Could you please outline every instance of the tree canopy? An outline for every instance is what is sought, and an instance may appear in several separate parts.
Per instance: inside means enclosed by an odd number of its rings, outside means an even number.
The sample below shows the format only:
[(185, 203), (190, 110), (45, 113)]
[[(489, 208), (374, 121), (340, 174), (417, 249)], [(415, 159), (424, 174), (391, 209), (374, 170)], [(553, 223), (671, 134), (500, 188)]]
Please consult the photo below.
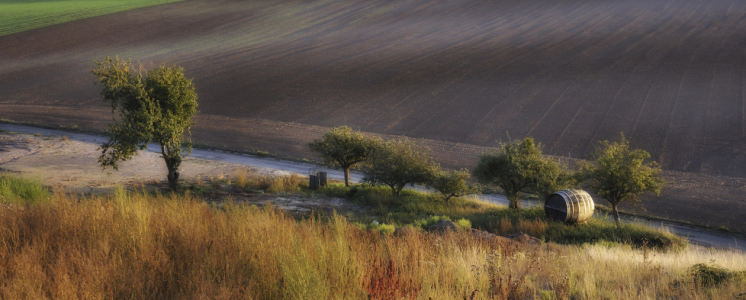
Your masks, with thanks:
[(478, 191), (468, 186), (467, 181), (471, 176), (468, 170), (464, 169), (459, 171), (441, 171), (437, 173), (428, 185), (443, 195), (446, 203), (453, 197), (459, 197), (470, 194), (474, 194)]
[(323, 159), (325, 164), (331, 166), (338, 166), (343, 169), (345, 181), (345, 185), (349, 188), (349, 173), (352, 166), (368, 159), (371, 153), (381, 142), (379, 138), (370, 138), (365, 136), (361, 133), (353, 130), (345, 125), (341, 127), (336, 127), (327, 132), (322, 138), (314, 140), (309, 146), (311, 150), (318, 153)]
[(98, 67), (91, 72), (99, 78), (102, 88), (101, 95), (103, 100), (111, 103), (113, 114), (117, 114), (109, 125), (107, 132), (111, 138), (101, 146), (102, 153), (98, 161), (104, 168), (110, 166), (118, 170), (118, 162), (131, 159), (140, 150), (146, 149), (149, 142), (157, 142), (160, 146), (161, 154), (167, 164), (169, 187), (175, 190), (178, 180), (178, 169), (182, 161), (182, 153), (188, 154), (191, 150), (190, 144), (182, 141), (184, 134), (189, 132), (192, 125), (191, 117), (197, 113), (197, 95), (192, 81), (186, 78), (181, 67), (161, 65), (146, 71), (141, 65), (134, 66), (131, 61), (107, 57), (104, 61), (94, 61)]
[(616, 224), (621, 227), (618, 211), (618, 205), (622, 202), (629, 202), (635, 204), (639, 202), (639, 195), (648, 191), (660, 195), (664, 182), (661, 176), (661, 168), (656, 162), (644, 163), (650, 156), (649, 152), (639, 149), (630, 150), (628, 141), (622, 134), (620, 142), (601, 141), (594, 152), (592, 163), (583, 165), (582, 170), (587, 180), (587, 184), (596, 194), (605, 199), (611, 204)]
[(400, 195), (402, 189), (408, 184), (425, 184), (429, 183), (440, 168), (438, 164), (434, 163), (427, 153), (429, 149), (419, 146), (412, 141), (406, 140), (397, 141), (393, 140), (381, 144), (373, 151), (371, 157), (366, 163), (363, 181), (368, 183), (385, 185), (390, 187), (395, 195)]
[(527, 138), (522, 141), (515, 141), (501, 144), (499, 148), (480, 156), (477, 166), (473, 171), (474, 177), (482, 183), (494, 185), (501, 188), (510, 202), (510, 208), (519, 208), (519, 200), (522, 193), (534, 193), (545, 196), (572, 184), (572, 176), (551, 158), (542, 158), (541, 145), (537, 146), (531, 138)]

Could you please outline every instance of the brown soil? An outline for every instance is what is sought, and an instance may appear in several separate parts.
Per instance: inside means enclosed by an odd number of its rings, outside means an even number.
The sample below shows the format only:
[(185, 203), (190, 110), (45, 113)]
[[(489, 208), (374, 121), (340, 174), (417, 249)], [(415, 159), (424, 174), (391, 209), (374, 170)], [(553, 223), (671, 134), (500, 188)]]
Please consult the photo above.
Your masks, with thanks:
[(0, 117), (48, 123), (77, 124), (110, 119), (106, 105), (99, 100), (90, 70), (94, 67), (93, 60), (116, 54), (149, 64), (163, 62), (183, 66), (198, 88), (202, 118), (213, 122), (198, 122), (194, 132), (212, 144), (261, 139), (267, 144), (243, 144), (277, 153), (304, 146), (296, 144), (274, 144), (261, 132), (239, 126), (265, 120), (309, 126), (348, 125), (367, 132), (407, 136), (489, 147), (497, 140), (534, 136), (551, 154), (583, 158), (599, 140), (614, 139), (623, 131), (633, 144), (650, 152), (666, 169), (736, 176), (746, 176), (746, 129), (743, 92), (746, 39), (746, 2), (735, 0), (622, 0), (458, 0), (380, 1), (376, 0), (282, 1), (194, 0), (97, 17), (0, 37)]
[(312, 157), (305, 144), (333, 126), (346, 125), (374, 134), (401, 135), (422, 139), (443, 166), (453, 168), (472, 167), (478, 154), (497, 140), (532, 136), (545, 145), (546, 153), (583, 159), (599, 140), (614, 139), (623, 131), (634, 146), (649, 151), (667, 170), (673, 185), (648, 211), (653, 214), (746, 230), (742, 192), (746, 175), (745, 71), (746, 67), (746, 2), (735, 0), (624, 0), (525, 0), (521, 1), (453, 0), (380, 1), (376, 0), (274, 1), (193, 0), (82, 20), (0, 37), (0, 118), (101, 130), (111, 117), (110, 110), (100, 99), (90, 71), (94, 60), (115, 54), (150, 64), (163, 61), (182, 66), (198, 88), (201, 113), (192, 133), (198, 142), (246, 150), (261, 150), (281, 155)]

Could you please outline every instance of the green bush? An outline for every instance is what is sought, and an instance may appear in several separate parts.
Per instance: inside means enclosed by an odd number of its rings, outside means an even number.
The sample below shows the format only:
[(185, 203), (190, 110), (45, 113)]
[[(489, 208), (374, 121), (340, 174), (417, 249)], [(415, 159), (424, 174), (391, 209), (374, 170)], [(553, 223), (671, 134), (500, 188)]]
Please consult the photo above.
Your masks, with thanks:
[(368, 223), (367, 229), (370, 230), (374, 230), (379, 232), (383, 234), (393, 234), (396, 228), (397, 227), (391, 224), (379, 223), (376, 221), (374, 221), (369, 224)]
[(464, 229), (468, 229), (471, 228), (472, 225), (470, 221), (462, 218), (457, 221), (456, 220), (456, 224), (460, 227)]
[(34, 205), (48, 201), (50, 197), (50, 193), (49, 189), (43, 186), (41, 179), (33, 179), (22, 177), (18, 177), (5, 174), (0, 176), (0, 203), (8, 204), (27, 205)]
[(707, 287), (719, 285), (728, 280), (741, 280), (746, 279), (746, 271), (734, 272), (714, 266), (707, 265), (702, 263), (692, 265), (688, 270), (688, 273), (696, 284)]

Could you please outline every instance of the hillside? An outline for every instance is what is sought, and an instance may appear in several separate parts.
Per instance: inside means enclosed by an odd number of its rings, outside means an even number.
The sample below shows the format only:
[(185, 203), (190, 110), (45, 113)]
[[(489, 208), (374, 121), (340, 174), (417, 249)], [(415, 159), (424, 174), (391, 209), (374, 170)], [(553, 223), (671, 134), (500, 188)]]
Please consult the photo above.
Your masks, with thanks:
[[(291, 127), (348, 125), (367, 132), (408, 136), (468, 145), (491, 146), (495, 141), (532, 136), (545, 145), (547, 153), (583, 158), (598, 140), (613, 139), (623, 131), (635, 147), (646, 149), (668, 170), (743, 176), (746, 149), (743, 86), (746, 2), (731, 0), (694, 0), (618, 1), (574, 0), (483, 1), (479, 0), (443, 1), (219, 1), (193, 0), (81, 20), (0, 37), (0, 117), (35, 122), (84, 126), (111, 118), (89, 75), (94, 60), (116, 55), (150, 64), (164, 62), (183, 66), (198, 88), (202, 121), (193, 130), (203, 142), (217, 144), (240, 143), (272, 152), (295, 151), (303, 147), (290, 137), (277, 136), (270, 143), (263, 135), (277, 124)], [(270, 125), (243, 131), (238, 125), (258, 123)], [(225, 130), (233, 130), (228, 138), (220, 136)]]

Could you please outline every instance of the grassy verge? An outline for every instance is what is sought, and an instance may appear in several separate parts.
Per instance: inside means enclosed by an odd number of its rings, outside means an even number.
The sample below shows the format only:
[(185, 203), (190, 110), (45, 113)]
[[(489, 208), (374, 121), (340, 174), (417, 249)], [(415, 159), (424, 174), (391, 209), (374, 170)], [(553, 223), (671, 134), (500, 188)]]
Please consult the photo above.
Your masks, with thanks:
[[(633, 213), (628, 211), (620, 210), (620, 215), (624, 215), (651, 220), (665, 221), (670, 222), (679, 223), (695, 227), (699, 227), (713, 230), (717, 230), (722, 232), (729, 233), (737, 235), (745, 236), (746, 232), (738, 230), (730, 229), (724, 226), (714, 226), (706, 224), (697, 223), (679, 219), (674, 219), (646, 214)], [(596, 204), (596, 210), (609, 214), (611, 215), (612, 209), (602, 204)]]
[(34, 205), (46, 202), (50, 197), (50, 191), (45, 187), (43, 185), (41, 179), (36, 179), (14, 176), (7, 174), (0, 174), (0, 203), (6, 204), (23, 205)]
[(533, 247), (504, 247), (463, 232), (432, 235), (414, 231), (401, 235), (382, 235), (376, 230), (361, 229), (340, 216), (332, 215), (325, 222), (312, 218), (299, 221), (271, 207), (260, 208), (228, 203), (217, 208), (189, 195), (129, 193), (120, 187), (113, 195), (84, 198), (55, 192), (47, 203), (20, 209), (0, 207), (0, 299), (39, 298), (102, 298), (233, 299), (485, 299), (695, 299), (732, 297), (742, 291), (743, 281), (739, 276), (720, 276), (722, 280), (706, 285), (697, 280), (702, 272), (692, 275), (691, 266), (717, 260), (717, 269), (733, 274), (746, 268), (746, 257), (739, 253), (692, 248), (678, 253), (653, 253), (621, 247), (593, 246), (560, 246), (552, 243)]
[(244, 169), (238, 171), (231, 177), (218, 178), (211, 182), (194, 183), (187, 185), (187, 189), (199, 194), (224, 188), (236, 190), (242, 193), (303, 193), (307, 196), (344, 198), (357, 205), (365, 208), (364, 213), (348, 213), (348, 219), (361, 228), (374, 229), (384, 233), (392, 233), (396, 228), (408, 226), (422, 228), (440, 219), (449, 219), (465, 227), (484, 230), (500, 235), (506, 235), (521, 232), (534, 236), (548, 242), (564, 244), (598, 244), (613, 245), (620, 244), (638, 248), (651, 248), (663, 251), (680, 251), (686, 247), (686, 240), (670, 232), (649, 227), (642, 224), (624, 224), (620, 229), (607, 218), (592, 219), (585, 224), (569, 225), (549, 221), (541, 208), (514, 210), (501, 206), (479, 201), (474, 197), (466, 197), (454, 198), (447, 204), (439, 194), (405, 189), (400, 196), (393, 196), (390, 188), (378, 186), (362, 185), (355, 185), (349, 188), (340, 183), (332, 183), (318, 191), (308, 190), (308, 179), (297, 174), (282, 176), (265, 176)]
[(514, 210), (501, 206), (482, 202), (473, 197), (454, 198), (449, 203), (445, 203), (439, 194), (409, 190), (403, 191), (401, 196), (393, 196), (389, 188), (377, 186), (359, 185), (348, 188), (341, 184), (332, 184), (318, 192), (327, 196), (345, 198), (369, 209), (367, 214), (358, 216), (356, 221), (367, 224), (375, 221), (400, 227), (410, 225), (421, 226), (422, 222), (435, 216), (446, 217), (454, 221), (463, 219), (467, 221), (475, 228), (501, 235), (523, 232), (549, 242), (565, 244), (580, 244), (593, 243), (629, 245), (638, 248), (649, 247), (664, 251), (679, 251), (686, 247), (686, 240), (672, 233), (639, 224), (624, 224), (620, 229), (612, 222), (606, 219), (593, 218), (584, 224), (570, 225), (549, 221), (541, 208)]
[(97, 16), (144, 7), (180, 1), (183, 0), (72, 0), (60, 1), (16, 0), (0, 0), (0, 36), (7, 35), (28, 30), (72, 21)]

